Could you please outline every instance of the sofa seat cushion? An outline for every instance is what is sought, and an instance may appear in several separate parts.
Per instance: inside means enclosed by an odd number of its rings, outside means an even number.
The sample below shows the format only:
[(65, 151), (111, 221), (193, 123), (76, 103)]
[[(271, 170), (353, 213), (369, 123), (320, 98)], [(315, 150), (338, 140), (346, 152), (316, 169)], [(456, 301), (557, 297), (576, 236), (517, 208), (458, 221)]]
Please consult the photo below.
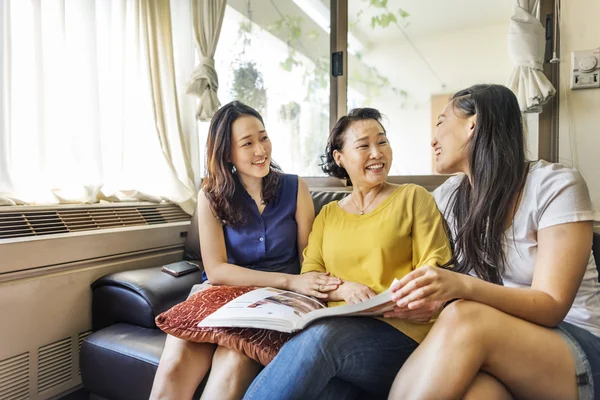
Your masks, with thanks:
[(83, 386), (88, 390), (96, 394), (111, 400), (125, 400), (148, 399), (157, 368), (164, 346), (166, 335), (158, 329), (150, 329), (127, 324), (119, 323), (96, 332), (87, 337), (82, 344), (80, 354), (80, 366)]

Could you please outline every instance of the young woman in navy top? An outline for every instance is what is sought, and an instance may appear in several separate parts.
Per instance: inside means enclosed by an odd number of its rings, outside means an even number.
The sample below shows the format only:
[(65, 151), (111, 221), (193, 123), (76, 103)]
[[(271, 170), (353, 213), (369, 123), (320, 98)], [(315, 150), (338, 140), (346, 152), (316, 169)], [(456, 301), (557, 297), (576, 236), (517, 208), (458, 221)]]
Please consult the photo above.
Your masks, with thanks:
[[(306, 182), (294, 175), (285, 175), (271, 159), (271, 144), (261, 116), (257, 111), (235, 100), (219, 109), (212, 119), (207, 140), (207, 172), (198, 197), (197, 210), (202, 258), (205, 271), (204, 278), (214, 285), (239, 285), (276, 287), (326, 299), (328, 291), (336, 290), (341, 281), (322, 273), (315, 273), (299, 275), (302, 253), (307, 244), (314, 217), (314, 207)], [(190, 399), (201, 380), (211, 370), (202, 398), (234, 399), (241, 398), (260, 369), (260, 365), (246, 356), (234, 350), (208, 343), (195, 343), (168, 336), (151, 393), (151, 399)]]

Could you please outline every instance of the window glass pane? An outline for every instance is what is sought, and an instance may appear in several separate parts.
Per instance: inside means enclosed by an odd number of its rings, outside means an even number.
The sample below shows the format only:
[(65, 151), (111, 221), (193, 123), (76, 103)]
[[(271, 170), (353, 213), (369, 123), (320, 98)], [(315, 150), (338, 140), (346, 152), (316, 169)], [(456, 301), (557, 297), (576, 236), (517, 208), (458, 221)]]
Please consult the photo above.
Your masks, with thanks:
[[(291, 0), (270, 1), (266, 0), (240, 1), (229, 0), (215, 57), (217, 71), (219, 75), (219, 98), (222, 104), (235, 100), (239, 100), (257, 109), (262, 115), (273, 146), (272, 158), (287, 172), (305, 176), (318, 176), (323, 175), (318, 166), (318, 159), (324, 149), (329, 125), (329, 20), (329, 1)], [(208, 123), (203, 123), (199, 126), (201, 151), (204, 155)]]
[(487, 1), (473, 0), (429, 0), (415, 1), (403, 0), (359, 1), (349, 1), (348, 40), (349, 49), (348, 108), (370, 106), (378, 109), (387, 116), (388, 135), (394, 149), (394, 161), (390, 175), (426, 175), (434, 173), (434, 162), (430, 145), (437, 117), (453, 92), (476, 83), (491, 83), (506, 84), (512, 70), (507, 48), (507, 32), (514, 1), (510, 0)]

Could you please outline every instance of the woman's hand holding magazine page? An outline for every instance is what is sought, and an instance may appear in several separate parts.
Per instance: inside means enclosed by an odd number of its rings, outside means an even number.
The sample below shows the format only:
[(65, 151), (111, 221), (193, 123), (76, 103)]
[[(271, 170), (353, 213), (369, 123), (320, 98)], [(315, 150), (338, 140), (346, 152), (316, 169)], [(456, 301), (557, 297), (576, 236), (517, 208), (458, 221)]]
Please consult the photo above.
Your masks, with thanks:
[[(341, 306), (329, 308), (313, 298), (296, 293), (274, 288), (261, 288), (245, 294), (233, 300), (222, 307), (199, 323), (198, 327), (239, 327), (269, 329), (289, 333), (301, 330), (314, 321), (322, 318), (340, 316), (381, 316), (385, 313), (394, 309), (394, 304), (391, 297), (392, 293), (389, 289), (378, 295)], [(356, 299), (356, 291), (349, 298)], [(357, 288), (356, 284), (349, 287)]]
[(348, 304), (354, 304), (362, 302), (377, 296), (377, 294), (368, 286), (360, 283), (349, 281), (344, 281), (337, 289), (330, 292), (327, 300), (332, 301), (344, 301)]
[[(393, 311), (388, 312), (384, 314), (384, 318), (401, 318), (410, 320), (416, 322), (429, 322), (442, 308), (447, 301), (438, 299), (431, 296), (435, 291), (435, 288), (431, 287), (432, 282), (436, 282), (437, 274), (442, 274), (450, 278), (455, 278), (456, 274), (446, 270), (429, 266), (424, 266), (415, 270), (394, 283), (391, 287), (393, 294), (392, 298), (396, 301), (396, 306)], [(409, 294), (416, 296), (427, 297), (427, 301), (422, 300), (402, 303), (398, 300)], [(450, 287), (453, 287), (451, 283)]]

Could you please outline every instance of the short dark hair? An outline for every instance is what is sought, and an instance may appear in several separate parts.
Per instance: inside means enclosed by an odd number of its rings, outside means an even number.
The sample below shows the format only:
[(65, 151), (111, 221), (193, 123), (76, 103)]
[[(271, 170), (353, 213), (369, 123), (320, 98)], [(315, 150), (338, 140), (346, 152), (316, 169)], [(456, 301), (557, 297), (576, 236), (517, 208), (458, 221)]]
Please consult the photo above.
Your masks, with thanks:
[(341, 179), (350, 179), (347, 171), (336, 163), (333, 154), (335, 150), (341, 151), (344, 141), (346, 132), (353, 122), (367, 120), (375, 120), (380, 124), (385, 134), (385, 129), (382, 124), (382, 115), (378, 110), (371, 108), (355, 108), (348, 113), (348, 115), (340, 118), (332, 129), (329, 135), (327, 144), (325, 154), (321, 156), (321, 162), (320, 167), (327, 175)]

